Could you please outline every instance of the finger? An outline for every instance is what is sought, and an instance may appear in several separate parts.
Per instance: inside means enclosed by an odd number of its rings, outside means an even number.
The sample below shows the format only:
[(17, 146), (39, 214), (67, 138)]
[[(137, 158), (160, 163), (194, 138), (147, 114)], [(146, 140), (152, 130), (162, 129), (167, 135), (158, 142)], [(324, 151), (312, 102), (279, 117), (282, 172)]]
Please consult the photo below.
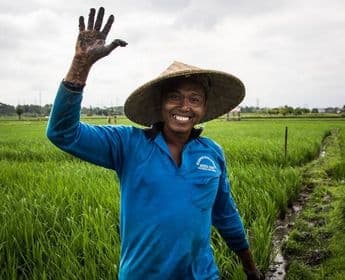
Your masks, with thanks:
[(118, 47), (118, 46), (123, 47), (127, 46), (128, 43), (120, 39), (116, 39), (113, 41), (108, 45), (104, 47), (105, 51), (105, 55), (107, 55), (111, 53), (114, 49)]
[(101, 33), (103, 34), (105, 38), (106, 38), (106, 37), (108, 34), (114, 21), (114, 16), (112, 15), (110, 15)]
[(79, 18), (79, 30), (80, 32), (85, 30), (85, 27), (84, 18), (85, 17), (81, 16)]
[(95, 10), (96, 9), (92, 8), (91, 7), (88, 19), (88, 30), (92, 30), (93, 28), (94, 22)]
[(98, 31), (100, 30), (102, 24), (104, 13), (104, 8), (102, 7), (100, 7), (98, 11), (97, 18), (96, 20), (94, 29)]

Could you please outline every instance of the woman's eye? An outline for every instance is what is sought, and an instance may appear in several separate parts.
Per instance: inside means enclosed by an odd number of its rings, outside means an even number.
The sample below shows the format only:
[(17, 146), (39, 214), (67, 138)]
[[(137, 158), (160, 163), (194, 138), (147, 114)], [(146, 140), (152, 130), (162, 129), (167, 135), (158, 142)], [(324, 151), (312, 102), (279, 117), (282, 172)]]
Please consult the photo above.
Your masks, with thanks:
[(194, 96), (196, 97), (191, 97), (190, 100), (191, 103), (196, 104), (201, 104), (202, 100), (201, 97)]
[(170, 100), (179, 100), (180, 98), (178, 94), (171, 93), (173, 94), (169, 94), (169, 96), (168, 96)]

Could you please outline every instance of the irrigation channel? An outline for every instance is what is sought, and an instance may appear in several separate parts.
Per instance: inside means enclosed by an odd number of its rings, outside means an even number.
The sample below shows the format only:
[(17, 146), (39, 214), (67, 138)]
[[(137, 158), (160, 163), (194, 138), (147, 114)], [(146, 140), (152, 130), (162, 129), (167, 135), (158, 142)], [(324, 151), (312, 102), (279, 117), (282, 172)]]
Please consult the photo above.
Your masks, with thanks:
[[(265, 277), (266, 280), (284, 280), (286, 275), (286, 270), (288, 265), (288, 261), (285, 258), (282, 251), (282, 247), (284, 243), (287, 239), (290, 231), (293, 227), (295, 219), (299, 214), (305, 205), (309, 197), (312, 192), (312, 187), (304, 186), (300, 192), (299, 196), (292, 204), (288, 209), (284, 217), (285, 218), (280, 218), (276, 221), (274, 233), (273, 238), (273, 251), (272, 255), (273, 257), (273, 261), (269, 267), (268, 271)], [(322, 144), (321, 149), (319, 156), (317, 160), (325, 156), (326, 155), (325, 146), (326, 145)], [(325, 139), (321, 142), (325, 144)]]

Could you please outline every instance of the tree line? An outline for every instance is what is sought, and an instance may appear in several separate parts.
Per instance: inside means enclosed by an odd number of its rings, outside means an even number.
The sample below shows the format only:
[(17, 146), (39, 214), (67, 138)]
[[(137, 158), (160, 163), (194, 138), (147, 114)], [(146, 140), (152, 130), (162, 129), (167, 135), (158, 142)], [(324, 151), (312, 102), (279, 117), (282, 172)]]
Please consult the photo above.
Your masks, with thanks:
[[(271, 108), (263, 108), (252, 106), (245, 106), (240, 108), (240, 113), (255, 113), (273, 115), (299, 115), (323, 113), (340, 114), (338, 113), (345, 114), (345, 104), (342, 108), (338, 107), (316, 108), (311, 109), (307, 108), (299, 107), (294, 108), (290, 106), (284, 105), (286, 106)], [(22, 116), (33, 117), (48, 117), (52, 108), (52, 104), (47, 104), (43, 106), (35, 105), (32, 104), (28, 105), (20, 105), (14, 106), (2, 103), (0, 103), (0, 116), (18, 116), (18, 120), (22, 118)], [(94, 107), (91, 106), (87, 107), (82, 107), (81, 114), (87, 116), (111, 116), (124, 115), (124, 110), (123, 106), (107, 107)]]
[(259, 113), (271, 115), (284, 115), (282, 116), (291, 115), (299, 115), (308, 114), (313, 113), (311, 114), (324, 113), (330, 113), (332, 114), (345, 113), (345, 104), (342, 108), (338, 107), (315, 108), (310, 109), (308, 108), (298, 107), (294, 108), (286, 105), (284, 106), (272, 108), (262, 108), (251, 106), (247, 106), (241, 107), (241, 113)]
[(35, 105), (32, 104), (28, 105), (20, 105), (14, 106), (2, 103), (0, 103), (0, 116), (13, 116), (18, 115), (19, 119), (20, 119), (23, 114), (28, 115), (26, 116), (37, 117), (42, 116), (49, 115), (51, 110), (52, 105), (51, 104), (47, 104), (43, 106)]
[[(19, 105), (15, 106), (2, 103), (0, 103), (0, 116), (15, 116), (17, 115), (20, 120), (22, 116), (33, 117), (48, 117), (52, 108), (52, 104), (47, 104), (43, 106), (35, 105), (32, 104), (28, 105)], [(123, 115), (124, 113), (123, 106), (107, 107), (95, 107), (89, 106), (91, 107), (82, 107), (81, 114), (88, 116), (106, 116)]]

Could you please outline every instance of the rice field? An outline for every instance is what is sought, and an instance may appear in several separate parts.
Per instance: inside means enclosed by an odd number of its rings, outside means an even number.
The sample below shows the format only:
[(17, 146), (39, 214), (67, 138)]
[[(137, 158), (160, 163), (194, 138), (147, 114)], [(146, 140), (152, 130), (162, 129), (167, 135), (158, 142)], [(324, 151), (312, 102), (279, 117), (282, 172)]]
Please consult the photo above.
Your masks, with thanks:
[[(118, 180), (113, 172), (79, 160), (55, 148), (47, 139), (45, 135), (46, 121), (7, 121), (1, 120), (0, 126), (0, 279), (117, 279), (119, 259), (119, 193)], [(345, 121), (333, 120), (280, 119), (270, 120), (231, 122), (216, 120), (205, 124), (204, 135), (211, 137), (222, 145), (227, 159), (233, 194), (249, 234), (251, 246), (260, 269), (266, 269), (270, 261), (271, 241), (274, 221), (278, 215), (283, 215), (290, 201), (296, 197), (301, 186), (302, 177), (300, 167), (319, 155), (321, 142), (330, 129), (338, 127), (345, 136)], [(214, 231), (212, 241), (217, 261), (224, 278), (245, 279), (237, 260)], [(287, 158), (284, 155), (284, 134), (286, 125), (289, 129)], [(106, 119), (89, 122), (106, 123)], [(125, 124), (130, 124), (127, 120), (118, 119)]]

